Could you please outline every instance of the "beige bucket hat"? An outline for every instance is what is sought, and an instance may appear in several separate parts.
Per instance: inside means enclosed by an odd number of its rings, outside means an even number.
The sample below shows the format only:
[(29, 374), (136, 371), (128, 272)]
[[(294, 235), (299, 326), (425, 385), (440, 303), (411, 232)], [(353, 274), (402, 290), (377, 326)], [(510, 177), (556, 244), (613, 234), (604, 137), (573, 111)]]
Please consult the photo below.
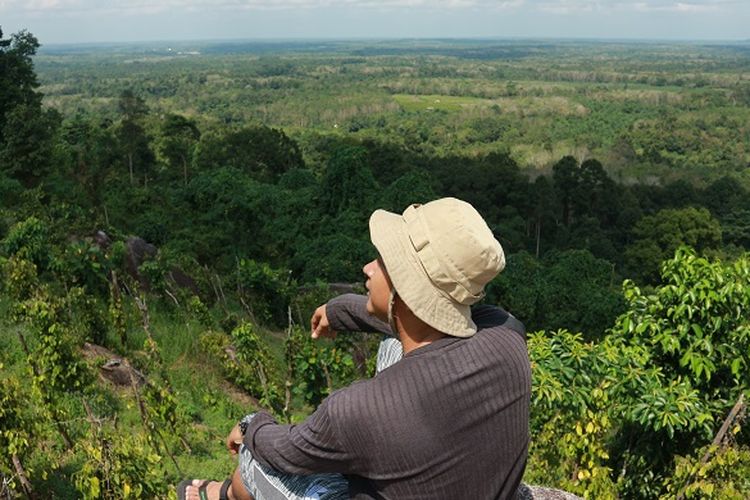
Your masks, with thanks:
[(399, 296), (416, 316), (429, 325), (446, 334), (458, 337), (471, 337), (477, 329), (471, 318), (470, 306), (484, 297), (484, 287), (506, 266), (503, 249), (482, 217), (469, 203), (453, 198), (443, 198), (421, 205), (410, 205), (401, 216), (384, 210), (377, 210), (372, 215), (369, 222), (371, 241), (379, 252), (392, 283)]

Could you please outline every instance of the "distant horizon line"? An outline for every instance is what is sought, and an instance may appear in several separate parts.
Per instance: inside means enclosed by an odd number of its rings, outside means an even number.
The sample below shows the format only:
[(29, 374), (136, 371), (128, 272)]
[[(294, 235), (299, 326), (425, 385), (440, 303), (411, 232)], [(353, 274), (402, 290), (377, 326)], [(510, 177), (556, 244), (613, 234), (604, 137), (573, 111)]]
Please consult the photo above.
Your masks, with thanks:
[(258, 43), (309, 42), (352, 42), (375, 41), (519, 41), (551, 41), (574, 42), (637, 43), (722, 43), (743, 44), (750, 43), (750, 38), (662, 38), (640, 37), (590, 37), (580, 36), (576, 37), (554, 36), (499, 36), (458, 36), (454, 37), (398, 36), (334, 37), (245, 37), (223, 38), (173, 39), (159, 39), (96, 41), (66, 42), (44, 42), (40, 39), (41, 49), (57, 47), (88, 46), (92, 47), (99, 46), (155, 44), (220, 43), (233, 43), (254, 42)]

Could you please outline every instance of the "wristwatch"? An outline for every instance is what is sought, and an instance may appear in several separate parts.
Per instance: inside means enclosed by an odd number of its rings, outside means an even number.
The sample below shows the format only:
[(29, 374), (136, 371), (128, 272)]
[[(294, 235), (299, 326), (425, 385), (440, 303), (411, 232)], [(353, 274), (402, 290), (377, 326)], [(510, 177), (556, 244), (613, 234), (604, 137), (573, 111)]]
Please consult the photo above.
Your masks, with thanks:
[(256, 413), (252, 413), (247, 415), (241, 419), (238, 425), (239, 425), (243, 437), (245, 436), (250, 423), (254, 417)]

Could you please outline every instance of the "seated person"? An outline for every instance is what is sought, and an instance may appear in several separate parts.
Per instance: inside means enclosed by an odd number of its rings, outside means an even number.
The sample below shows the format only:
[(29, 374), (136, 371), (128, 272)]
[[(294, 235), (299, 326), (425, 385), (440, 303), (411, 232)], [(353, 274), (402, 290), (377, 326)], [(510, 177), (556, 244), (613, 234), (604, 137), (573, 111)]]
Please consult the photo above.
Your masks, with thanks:
[(523, 475), (527, 457), (530, 386), (530, 370), (523, 325), (503, 310), (485, 305), (469, 308), (483, 297), (483, 287), (505, 267), (504, 252), (479, 214), (469, 203), (446, 197), (423, 205), (411, 205), (401, 216), (378, 209), (370, 218), (370, 235), (380, 257), (364, 265), (368, 296), (341, 295), (318, 308), (311, 319), (313, 337), (332, 336), (336, 330), (384, 332), (398, 337), (381, 345), (376, 376), (334, 392), (300, 425), (280, 425), (265, 411), (245, 417), (231, 432), (226, 442), (231, 452), (239, 454), (240, 464), (232, 479), (224, 482), (186, 481), (178, 485), (179, 498), (261, 500), (317, 498), (322, 499), (478, 499), (513, 498)]

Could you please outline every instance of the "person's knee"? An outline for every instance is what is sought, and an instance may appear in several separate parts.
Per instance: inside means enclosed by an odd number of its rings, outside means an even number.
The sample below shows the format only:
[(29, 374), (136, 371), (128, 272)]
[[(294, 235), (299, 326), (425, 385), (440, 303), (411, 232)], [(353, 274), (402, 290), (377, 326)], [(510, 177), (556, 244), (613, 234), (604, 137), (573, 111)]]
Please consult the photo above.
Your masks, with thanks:
[(240, 468), (238, 467), (232, 477), (231, 496), (234, 500), (253, 500), (253, 498), (247, 490), (243, 482)]

